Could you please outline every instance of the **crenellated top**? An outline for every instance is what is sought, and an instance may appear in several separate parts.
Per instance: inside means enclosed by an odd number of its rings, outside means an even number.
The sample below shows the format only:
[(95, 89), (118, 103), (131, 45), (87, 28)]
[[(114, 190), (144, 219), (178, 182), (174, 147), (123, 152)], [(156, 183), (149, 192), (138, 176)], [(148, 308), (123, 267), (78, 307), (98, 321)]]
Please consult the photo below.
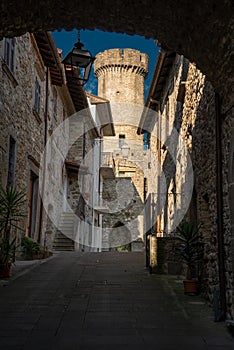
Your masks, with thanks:
[(148, 55), (140, 52), (139, 50), (131, 49), (128, 48), (124, 49), (116, 48), (118, 49), (110, 49), (100, 53), (96, 54), (96, 59), (94, 63), (94, 72), (97, 78), (101, 75), (108, 71), (118, 72), (122, 72), (126, 71), (141, 75), (146, 78), (148, 74)]

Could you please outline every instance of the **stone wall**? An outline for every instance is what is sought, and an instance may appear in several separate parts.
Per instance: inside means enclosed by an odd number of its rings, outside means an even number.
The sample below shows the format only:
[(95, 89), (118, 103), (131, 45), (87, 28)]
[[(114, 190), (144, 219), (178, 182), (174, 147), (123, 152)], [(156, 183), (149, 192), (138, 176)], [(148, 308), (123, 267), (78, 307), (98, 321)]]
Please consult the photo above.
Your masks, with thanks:
[[(178, 223), (179, 213), (185, 211), (184, 208), (188, 194), (184, 192), (183, 187), (185, 173), (185, 169), (187, 165), (185, 150), (187, 145), (184, 141), (181, 134), (183, 119), (182, 117), (183, 109), (182, 101), (178, 101), (178, 92), (181, 84), (185, 82), (187, 78), (188, 62), (185, 58), (177, 55), (164, 85), (158, 113), (158, 121), (157, 125), (158, 129), (156, 133), (160, 142), (156, 145), (159, 162), (158, 175), (158, 214), (160, 213), (157, 223), (156, 231), (158, 236), (170, 234), (174, 231)], [(178, 159), (177, 152), (180, 153), (181, 160)]]
[[(214, 292), (220, 290), (218, 275), (219, 268), (218, 264), (217, 217), (217, 189), (216, 185), (217, 177), (217, 166), (216, 162), (217, 148), (215, 137), (215, 117), (216, 111), (214, 90), (211, 84), (206, 80), (204, 75), (198, 70), (194, 64), (190, 64), (189, 69), (186, 87), (186, 93), (183, 114), (182, 134), (187, 143), (188, 147), (191, 151), (195, 177), (195, 190), (196, 212), (197, 220), (201, 225), (203, 237), (205, 245), (204, 260), (203, 281), (207, 288), (203, 289), (209, 300), (213, 301)], [(230, 228), (230, 207), (228, 181), (229, 161), (231, 143), (231, 131), (234, 124), (231, 112), (230, 110), (221, 123), (223, 164), (223, 196), (224, 250), (226, 286), (227, 310), (227, 319), (234, 317), (233, 308), (234, 301), (233, 294), (234, 289), (233, 280), (232, 251), (231, 240), (232, 236)], [(220, 119), (225, 116), (220, 115)]]
[[(181, 79), (186, 81), (184, 98), (182, 102), (176, 100), (179, 92), (179, 85), (175, 83), (171, 94), (162, 109), (161, 117), (169, 117), (173, 122), (183, 142), (186, 146), (192, 161), (194, 177), (194, 188), (190, 204), (186, 214), (186, 218), (201, 225), (201, 229), (204, 245), (204, 253), (202, 273), (202, 290), (205, 296), (213, 303), (214, 293), (220, 292), (218, 245), (217, 210), (217, 166), (216, 162), (217, 150), (215, 130), (216, 126), (215, 121), (216, 110), (214, 89), (194, 63), (189, 63), (186, 75)], [(227, 308), (227, 319), (233, 319), (233, 288), (233, 252), (230, 213), (230, 199), (228, 182), (229, 162), (230, 164), (231, 135), (233, 127), (233, 120), (231, 109), (223, 118), (222, 127), (223, 179), (223, 216), (224, 228), (223, 235), (224, 243), (225, 277)], [(162, 223), (172, 223), (175, 218), (176, 206), (180, 204), (177, 193), (181, 193), (187, 179), (180, 175), (181, 167), (186, 166), (186, 162), (181, 158), (179, 165), (175, 168), (173, 159), (169, 157), (167, 147), (164, 148), (161, 153), (162, 168), (168, 181), (168, 197), (161, 215)], [(168, 87), (171, 81), (178, 82), (183, 74), (181, 70), (185, 62), (183, 58), (177, 58), (168, 81)], [(165, 84), (164, 96), (168, 90)], [(176, 106), (172, 111), (170, 104)], [(178, 153), (180, 148), (178, 144), (176, 148)]]
[[(195, 65), (190, 65), (186, 88), (186, 94), (184, 106), (183, 122), (184, 126), (183, 131), (183, 136), (187, 143), (192, 155), (192, 160), (194, 169), (195, 183), (196, 219), (201, 225), (201, 230), (205, 244), (204, 249), (204, 261), (205, 267), (203, 277), (203, 282), (206, 286), (203, 290), (212, 302), (214, 290), (219, 290), (218, 267), (217, 227), (216, 220), (217, 214), (216, 199), (216, 155), (215, 132), (215, 116), (214, 93), (213, 89), (210, 83), (206, 81), (204, 77)], [(206, 179), (210, 179), (209, 183)]]
[[(147, 151), (144, 151), (143, 143), (143, 139), (142, 135), (137, 135), (136, 132), (137, 128), (133, 125), (129, 125), (115, 124), (115, 136), (111, 137), (104, 137), (103, 148), (104, 152), (112, 152), (115, 163), (116, 176), (122, 176), (131, 177), (134, 184), (143, 202), (144, 200), (144, 177), (147, 177), (148, 159), (148, 155)], [(123, 157), (123, 152), (119, 144), (119, 135), (125, 135), (124, 144), (128, 149), (126, 157)]]
[[(31, 155), (36, 162), (40, 163), (40, 157), (43, 147), (43, 131), (44, 133), (43, 114), (44, 111), (43, 106), (38, 119), (33, 113), (34, 101), (34, 91), (35, 77), (37, 73), (35, 67), (38, 60), (29, 36), (28, 34), (17, 39), (16, 44), (15, 71), (13, 76), (3, 61), (4, 49), (4, 41), (1, 42), (1, 67), (0, 71), (1, 77), (1, 109), (2, 113), (1, 118), (1, 134), (0, 138), (1, 142), (2, 161), (1, 172), (1, 183), (6, 186), (7, 176), (8, 150), (9, 144), (9, 135), (11, 134), (16, 141), (16, 159), (15, 182), (20, 190), (25, 190), (28, 179), (29, 167), (29, 163), (28, 156)], [(45, 75), (42, 67), (42, 80), (45, 81)], [(42, 106), (45, 97), (42, 90)], [(40, 142), (35, 142), (37, 140)]]
[(130, 178), (126, 178), (105, 179), (103, 186), (103, 191), (102, 195), (104, 203), (109, 210), (110, 214), (103, 214), (103, 248), (111, 247), (116, 247), (125, 245), (139, 238), (142, 238), (143, 211), (144, 205), (137, 190), (136, 189)]
[(156, 273), (162, 274), (181, 275), (185, 276), (186, 272), (186, 267), (183, 262), (181, 255), (179, 252), (180, 241), (179, 243), (174, 237), (157, 237), (156, 242), (156, 247), (157, 263), (155, 267), (154, 265), (153, 271)]
[[(24, 191), (26, 200), (25, 208), (28, 218), (22, 220), (21, 225), (23, 229), (22, 234), (30, 235), (29, 229), (29, 213), (32, 177), (39, 177), (42, 166), (41, 159), (45, 146), (45, 128), (44, 119), (46, 113), (48, 125), (47, 140), (56, 132), (56, 127), (75, 111), (66, 86), (59, 87), (52, 84), (50, 73), (48, 71), (48, 91), (46, 91), (46, 69), (33, 35), (27, 34), (16, 39), (15, 58), (15, 67), (13, 75), (4, 61), (4, 39), (1, 43), (0, 48), (1, 65), (0, 70), (1, 83), (0, 90), (1, 117), (0, 138), (0, 182), (5, 187), (7, 183), (10, 135), (16, 142), (15, 174), (14, 185), (16, 189)], [(65, 154), (61, 157), (62, 138), (66, 138), (66, 131), (65, 127), (61, 132), (60, 146), (54, 139), (48, 148), (46, 157), (47, 161), (45, 182), (40, 178), (41, 190), (44, 185), (43, 203), (47, 211), (41, 211), (41, 196), (38, 192), (36, 203), (37, 207), (35, 215), (35, 229), (32, 237), (51, 249), (63, 201), (63, 188), (64, 176), (66, 171), (63, 165)], [(35, 111), (35, 84), (36, 78), (40, 84), (40, 109)], [(56, 210), (59, 202), (60, 210)], [(46, 102), (46, 93), (48, 98)]]
[[(74, 211), (77, 215), (82, 210), (86, 225), (80, 224), (81, 231), (85, 225), (86, 232), (79, 237), (87, 236), (87, 244), (90, 245), (93, 217), (93, 141), (99, 135), (94, 126), (94, 122), (88, 109), (76, 112), (69, 90), (63, 79), (64, 75), (63, 67), (59, 62), (59, 57), (55, 60), (57, 69), (61, 72), (59, 83), (45, 66), (43, 53), (35, 35), (27, 34), (22, 37), (16, 38), (15, 65), (14, 75), (8, 69), (3, 59), (4, 52), (3, 43), (1, 43), (1, 62), (0, 75), (2, 80), (0, 101), (2, 114), (0, 134), (0, 181), (5, 187), (7, 180), (10, 135), (16, 140), (15, 179), (15, 186), (25, 192), (26, 201), (25, 210), (28, 214), (28, 218), (22, 221), (23, 232), (40, 242), (48, 248), (52, 248), (54, 238), (61, 220), (61, 214), (65, 211)], [(37, 194), (37, 208), (35, 216), (36, 223), (33, 235), (29, 228), (32, 197), (32, 182), (34, 177), (39, 178), (41, 194)], [(36, 80), (39, 86), (37, 91), (40, 95), (39, 108), (36, 112), (35, 105), (35, 90)], [(51, 54), (52, 44), (48, 46), (48, 55), (57, 56), (56, 48)], [(84, 94), (82, 100), (85, 105), (85, 93), (80, 90), (76, 93)], [(47, 121), (47, 132), (45, 132), (45, 116)], [(48, 33), (47, 40), (53, 40)], [(44, 152), (45, 158), (40, 159)]]
[[(0, 138), (1, 159), (0, 174), (0, 181), (3, 186), (6, 186), (7, 182), (9, 155), (9, 148), (10, 136), (16, 141), (15, 175), (14, 184), (17, 190), (21, 190), (25, 192), (25, 197), (28, 198), (30, 181), (30, 171), (33, 171), (38, 177), (39, 173), (40, 156), (43, 150), (44, 144), (44, 102), (45, 100), (44, 89), (42, 89), (40, 114), (36, 115), (33, 111), (34, 107), (34, 95), (35, 77), (40, 75), (42, 84), (45, 84), (45, 76), (44, 67), (40, 66), (40, 61), (34, 49), (30, 34), (25, 35), (16, 39), (15, 60), (15, 69), (13, 75), (4, 62), (4, 39), (0, 44), (0, 59), (1, 57), (0, 76), (1, 83), (0, 90), (1, 117)], [(24, 233), (26, 232), (27, 220), (22, 220), (21, 224)], [(28, 204), (28, 199), (24, 209), (27, 210)], [(37, 235), (38, 233), (38, 223), (37, 221)]]
[[(64, 210), (65, 206), (66, 190), (69, 191), (69, 186), (64, 185), (68, 178), (68, 172), (65, 165), (65, 159), (67, 159), (67, 146), (69, 138), (69, 121), (67, 118), (75, 112), (74, 106), (66, 86), (61, 87), (53, 85), (51, 81), (49, 81), (48, 98), (48, 111), (47, 115), (48, 121), (47, 145), (44, 149), (44, 155), (46, 155), (45, 181), (44, 185), (41, 178), (41, 193), (44, 197), (43, 202), (44, 209), (42, 217), (41, 230), (41, 241), (49, 249), (53, 249), (53, 243), (60, 221), (61, 214)], [(55, 106), (55, 98), (56, 100), (56, 109)]]
[[(127, 195), (129, 199), (137, 197), (141, 202), (141, 209), (138, 213), (138, 206), (136, 206), (136, 213), (140, 214), (139, 219), (134, 221), (134, 230), (131, 226), (131, 232), (137, 231), (139, 236), (143, 239), (144, 230), (142, 222), (143, 218), (143, 212), (145, 196), (145, 180), (148, 175), (148, 167), (149, 155), (143, 148), (143, 140), (142, 135), (136, 135), (137, 127), (130, 125), (115, 124), (115, 128), (116, 136), (112, 137), (104, 137), (103, 144), (103, 152), (112, 152), (115, 166), (115, 173), (117, 184), (113, 180), (112, 182), (104, 181), (104, 187), (108, 185), (108, 187), (113, 184), (112, 192), (115, 193), (117, 185), (118, 189), (118, 195), (120, 198)], [(110, 223), (111, 227), (119, 220), (124, 222), (127, 217), (127, 223), (129, 218), (133, 214), (129, 214), (128, 205), (125, 212), (125, 206), (120, 218), (116, 217), (112, 213), (114, 221)], [(125, 135), (124, 144), (128, 148), (127, 155), (125, 156), (119, 144), (119, 135)], [(138, 224), (137, 230), (135, 226), (138, 220)], [(118, 204), (115, 211), (118, 211)], [(133, 236), (137, 238), (138, 236), (134, 234)], [(123, 218), (126, 213), (126, 218)], [(125, 184), (125, 180), (126, 178), (126, 186)], [(119, 184), (118, 181), (122, 181)]]
[(234, 188), (234, 121), (234, 114), (233, 109), (229, 111), (223, 115), (222, 130), (223, 158), (223, 203), (224, 221), (225, 243), (226, 272), (227, 295), (228, 302), (228, 306), (231, 310), (230, 314), (230, 318), (234, 318), (234, 194), (233, 196)]

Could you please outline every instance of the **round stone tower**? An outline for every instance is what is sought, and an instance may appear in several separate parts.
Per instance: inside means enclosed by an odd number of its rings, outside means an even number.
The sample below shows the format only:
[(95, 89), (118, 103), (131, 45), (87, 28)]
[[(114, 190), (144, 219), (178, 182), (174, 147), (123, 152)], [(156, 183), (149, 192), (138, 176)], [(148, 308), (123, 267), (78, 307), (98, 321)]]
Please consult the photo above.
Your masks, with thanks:
[[(148, 73), (148, 56), (140, 51), (128, 48), (123, 50), (119, 49), (110, 49), (96, 55), (96, 59), (94, 62), (94, 72), (98, 80), (98, 95), (110, 101), (111, 111), (115, 132), (115, 136), (103, 136), (103, 154), (107, 154), (113, 156), (115, 177), (114, 179), (106, 179), (103, 183), (103, 192), (106, 196), (110, 214), (105, 214), (103, 218), (103, 225), (107, 227), (112, 227), (118, 241), (121, 233), (125, 234), (122, 224), (127, 227), (133, 241), (137, 238), (143, 238), (143, 214), (145, 190), (145, 170), (148, 168), (147, 155), (144, 151), (143, 136), (137, 134), (137, 130), (144, 106), (144, 81)], [(111, 235), (106, 235), (103, 241), (110, 239)], [(111, 197), (117, 194), (116, 201)], [(120, 232), (117, 228), (120, 224)], [(116, 214), (112, 215), (112, 211)]]
[(98, 80), (98, 95), (113, 102), (123, 103), (142, 104), (144, 103), (144, 81), (148, 73), (148, 55), (140, 52), (140, 51), (132, 49), (123, 49), (125, 50), (119, 49), (109, 49), (96, 55), (96, 59), (94, 62), (94, 72)]

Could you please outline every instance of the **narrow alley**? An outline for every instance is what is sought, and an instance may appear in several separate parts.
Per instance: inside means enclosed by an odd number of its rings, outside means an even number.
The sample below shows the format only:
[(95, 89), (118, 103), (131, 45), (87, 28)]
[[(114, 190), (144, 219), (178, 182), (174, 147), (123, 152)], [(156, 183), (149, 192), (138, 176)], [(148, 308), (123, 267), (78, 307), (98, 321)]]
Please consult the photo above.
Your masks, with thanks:
[(32, 269), (23, 275), (15, 276), (0, 287), (0, 350), (28, 350), (67, 349), (71, 350), (88, 349), (120, 349), (152, 349), (161, 350), (177, 348), (195, 350), (205, 349), (212, 350), (230, 350), (234, 348), (234, 343), (224, 323), (213, 323), (213, 309), (206, 305), (201, 297), (188, 297), (183, 294), (181, 283), (177, 276), (150, 275), (144, 267), (144, 253), (125, 253), (111, 252), (99, 253), (55, 253), (54, 257)]

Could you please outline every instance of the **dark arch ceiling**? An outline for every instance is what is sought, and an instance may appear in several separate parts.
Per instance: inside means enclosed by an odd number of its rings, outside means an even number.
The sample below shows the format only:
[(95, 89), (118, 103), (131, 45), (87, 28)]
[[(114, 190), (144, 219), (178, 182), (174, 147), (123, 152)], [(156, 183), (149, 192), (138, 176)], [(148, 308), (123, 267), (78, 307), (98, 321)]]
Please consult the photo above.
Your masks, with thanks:
[(28, 31), (30, 32), (59, 29), (71, 30), (74, 28), (99, 29), (107, 31), (123, 32), (129, 34), (137, 34), (157, 39), (168, 48), (186, 56), (191, 62), (196, 62), (198, 66), (225, 100), (227, 105), (230, 105), (230, 93), (233, 88), (233, 40), (234, 36), (233, 29), (234, 25), (233, 6), (233, 0), (199, 0), (195, 1), (185, 0), (114, 0), (88, 0), (84, 1), (70, 0), (44, 0), (40, 1), (28, 0), (1, 0), (0, 37), (20, 35)]

